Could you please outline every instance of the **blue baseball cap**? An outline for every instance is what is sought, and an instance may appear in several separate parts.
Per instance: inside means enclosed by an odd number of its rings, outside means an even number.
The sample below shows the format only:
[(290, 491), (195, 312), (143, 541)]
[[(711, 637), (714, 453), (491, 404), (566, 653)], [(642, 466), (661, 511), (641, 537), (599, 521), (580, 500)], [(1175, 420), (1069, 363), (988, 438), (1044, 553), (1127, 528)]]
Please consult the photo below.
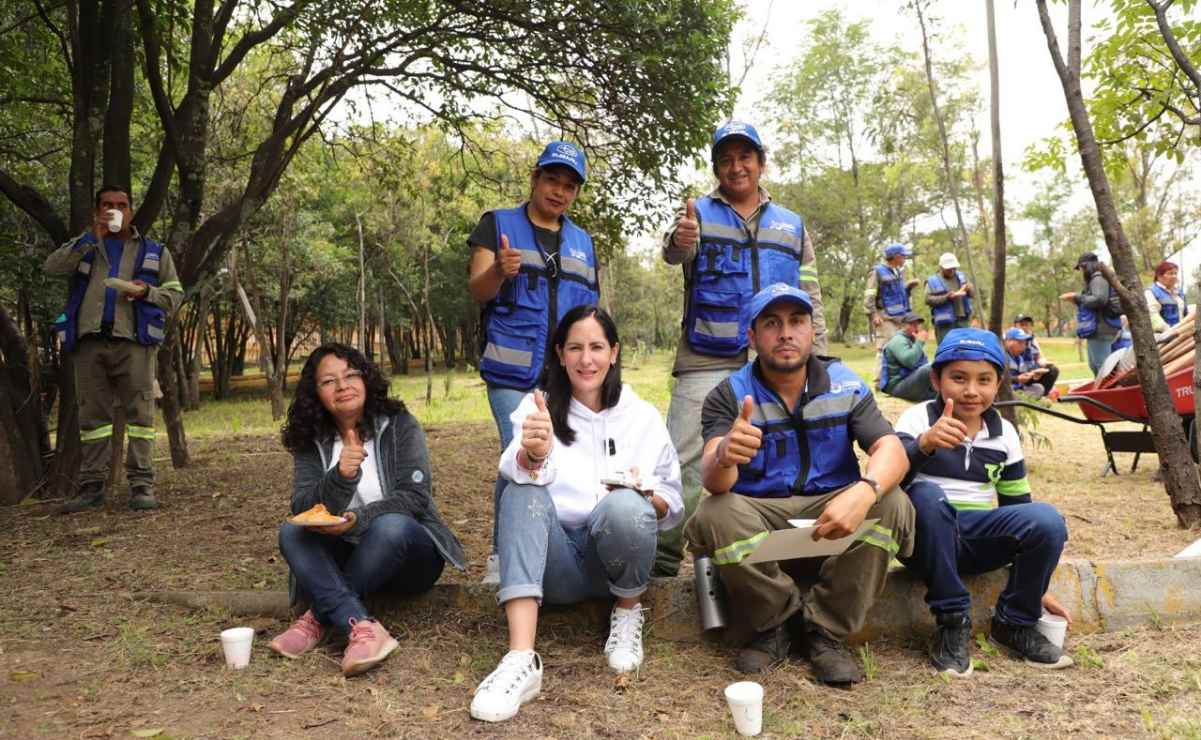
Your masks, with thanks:
[(938, 347), (932, 364), (936, 369), (945, 363), (962, 360), (971, 360), (986, 361), (997, 367), (999, 373), (1003, 373), (1006, 365), (1005, 351), (996, 335), (986, 330), (971, 328), (956, 328), (948, 332)]
[(1015, 326), (1008, 329), (1005, 333), (1004, 338), (1007, 340), (1014, 340), (1027, 341), (1031, 339), (1032, 335), (1020, 328)]
[(582, 149), (575, 145), (568, 142), (556, 140), (548, 143), (536, 163), (536, 167), (541, 168), (554, 165), (566, 166), (575, 172), (579, 177), (582, 184), (586, 179), (586, 158)]
[(785, 301), (798, 304), (804, 308), (806, 312), (812, 314), (813, 308), (811, 299), (808, 292), (781, 282), (766, 286), (753, 296), (746, 309), (749, 315), (749, 324), (753, 324), (758, 317), (769, 305), (778, 301)]
[(711, 151), (711, 158), (715, 160), (718, 148), (723, 141), (732, 138), (741, 138), (747, 140), (760, 152), (764, 152), (764, 147), (757, 131), (751, 124), (732, 120), (718, 127), (714, 133)]
[(903, 255), (907, 257), (912, 256), (912, 249), (905, 245), (898, 243), (894, 243), (886, 246), (883, 252), (886, 259), (890, 259), (898, 255)]

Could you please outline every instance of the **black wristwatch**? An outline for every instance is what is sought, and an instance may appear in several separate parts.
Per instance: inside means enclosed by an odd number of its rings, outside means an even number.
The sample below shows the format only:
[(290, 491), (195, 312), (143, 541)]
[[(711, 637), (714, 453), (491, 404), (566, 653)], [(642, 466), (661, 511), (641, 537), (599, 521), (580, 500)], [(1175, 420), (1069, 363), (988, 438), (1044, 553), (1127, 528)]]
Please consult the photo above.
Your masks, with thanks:
[(880, 484), (872, 478), (866, 476), (861, 478), (860, 482), (867, 483), (874, 491), (877, 504), (881, 500), (883, 493)]

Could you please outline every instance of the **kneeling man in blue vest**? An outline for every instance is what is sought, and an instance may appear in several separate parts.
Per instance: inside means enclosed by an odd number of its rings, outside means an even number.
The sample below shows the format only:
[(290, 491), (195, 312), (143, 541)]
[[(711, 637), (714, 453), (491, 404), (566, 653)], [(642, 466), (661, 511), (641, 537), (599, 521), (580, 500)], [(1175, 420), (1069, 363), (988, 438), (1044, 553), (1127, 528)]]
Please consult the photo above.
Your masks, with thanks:
[[(970, 596), (957, 575), (1014, 565), (991, 627), (996, 641), (1040, 666), (1062, 664), (1063, 654), (1034, 629), (1043, 608), (1066, 615), (1059, 603), (1044, 594), (1066, 538), (1062, 517), (1046, 504), (1031, 504), (1016, 433), (991, 409), (1005, 358), (995, 335), (963, 328), (950, 332), (930, 372), (936, 388), (945, 367), (953, 367), (954, 382), (944, 383), (949, 404), (937, 399), (911, 408), (900, 438), (882, 416), (866, 383), (838, 359), (813, 355), (812, 303), (804, 290), (778, 283), (759, 291), (749, 304), (748, 338), (758, 357), (709, 392), (702, 410), (704, 488), (710, 492), (684, 528), (693, 555), (712, 557), (736, 619), (755, 631), (735, 661), (740, 671), (758, 673), (786, 661), (796, 640), (819, 682), (846, 687), (863, 680), (863, 670), (845, 641), (862, 628), (868, 611), (883, 589), (890, 562), (897, 557), (925, 576), (939, 631), (930, 654), (937, 671), (970, 674)], [(773, 531), (791, 528), (796, 519), (814, 519), (814, 540), (839, 539), (857, 533), (847, 549), (820, 562), (815, 585), (805, 594), (778, 562), (751, 557)], [(852, 444), (857, 444), (869, 455), (862, 474)], [(1005, 505), (996, 515), (988, 498), (1000, 491)]]

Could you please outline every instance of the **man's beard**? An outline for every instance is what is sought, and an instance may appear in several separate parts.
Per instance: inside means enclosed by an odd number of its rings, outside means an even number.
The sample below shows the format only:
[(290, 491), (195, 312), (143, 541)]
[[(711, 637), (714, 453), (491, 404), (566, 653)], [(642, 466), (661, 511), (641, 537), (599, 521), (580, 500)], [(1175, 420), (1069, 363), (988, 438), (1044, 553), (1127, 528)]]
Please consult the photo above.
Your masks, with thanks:
[(798, 355), (796, 359), (787, 361), (777, 361), (770, 354), (764, 353), (759, 353), (758, 357), (763, 366), (767, 369), (777, 373), (782, 373), (793, 372), (805, 366), (809, 357), (809, 353), (803, 352), (798, 348)]

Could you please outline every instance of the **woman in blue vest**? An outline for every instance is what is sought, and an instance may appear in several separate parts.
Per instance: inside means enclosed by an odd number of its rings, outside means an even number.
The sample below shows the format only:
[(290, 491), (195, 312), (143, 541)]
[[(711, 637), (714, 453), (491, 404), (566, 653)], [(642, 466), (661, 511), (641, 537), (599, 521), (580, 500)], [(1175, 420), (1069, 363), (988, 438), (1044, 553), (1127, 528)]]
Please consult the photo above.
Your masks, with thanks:
[(1145, 291), (1146, 301), (1150, 312), (1153, 330), (1157, 333), (1163, 332), (1178, 324), (1188, 313), (1188, 307), (1184, 293), (1179, 286), (1180, 277), (1178, 265), (1165, 259), (1155, 268), (1155, 279), (1151, 287)]
[(1076, 268), (1082, 271), (1084, 290), (1078, 293), (1070, 292), (1061, 295), (1059, 299), (1076, 304), (1077, 310), (1077, 336), (1086, 339), (1089, 367), (1094, 376), (1112, 350), (1112, 345), (1122, 331), (1121, 310), (1114, 292), (1101, 272), (1099, 259), (1095, 253), (1087, 252), (1079, 257)]
[[(502, 451), (512, 439), (511, 415), (525, 395), (537, 384), (548, 340), (561, 317), (574, 306), (597, 303), (599, 296), (596, 259), (591, 236), (565, 216), (587, 178), (585, 154), (577, 145), (555, 140), (546, 146), (530, 176), (530, 195), (528, 201), (515, 207), (486, 212), (467, 240), (471, 248), (469, 287), (473, 299), (484, 305), (481, 320), (483, 332), (480, 371), (485, 381), (492, 414), (497, 425)], [(494, 517), (493, 551), (488, 559), (484, 583), (497, 583), (499, 575), (495, 550), (496, 530)], [(499, 478), (494, 488), (494, 513), (498, 508), (502, 486)]]

